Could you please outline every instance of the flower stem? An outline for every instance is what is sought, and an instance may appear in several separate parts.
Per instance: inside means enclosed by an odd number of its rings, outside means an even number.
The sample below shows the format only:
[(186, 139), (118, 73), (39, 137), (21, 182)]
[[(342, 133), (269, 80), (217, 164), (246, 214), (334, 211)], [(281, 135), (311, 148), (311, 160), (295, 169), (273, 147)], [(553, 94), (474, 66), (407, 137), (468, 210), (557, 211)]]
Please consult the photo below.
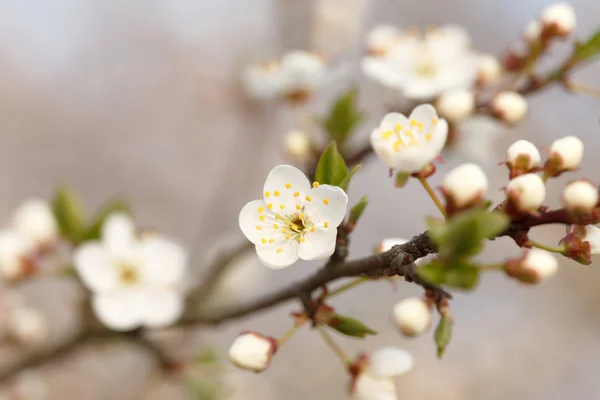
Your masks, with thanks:
[(348, 357), (345, 353), (333, 340), (323, 327), (319, 326), (317, 329), (319, 333), (323, 340), (327, 345), (346, 366), (350, 361)]
[(418, 177), (418, 179), (433, 201), (437, 207), (444, 217), (446, 219), (448, 218), (444, 207), (438, 196), (435, 193), (431, 187), (426, 179), (422, 177)]
[(596, 98), (600, 98), (600, 89), (593, 88), (588, 86), (571, 81), (568, 81), (565, 86), (571, 91), (591, 96)]
[(360, 277), (344, 285), (343, 285), (336, 289), (328, 293), (326, 297), (332, 297), (342, 293), (354, 287), (371, 280), (370, 278), (362, 277)]
[(566, 248), (562, 247), (564, 246), (556, 247), (547, 246), (538, 242), (531, 240), (530, 239), (530, 244), (534, 247), (545, 250), (551, 252), (558, 253), (562, 254)]
[(301, 328), (303, 324), (294, 324), (291, 328), (286, 331), (277, 341), (278, 345), (280, 346), (284, 344)]

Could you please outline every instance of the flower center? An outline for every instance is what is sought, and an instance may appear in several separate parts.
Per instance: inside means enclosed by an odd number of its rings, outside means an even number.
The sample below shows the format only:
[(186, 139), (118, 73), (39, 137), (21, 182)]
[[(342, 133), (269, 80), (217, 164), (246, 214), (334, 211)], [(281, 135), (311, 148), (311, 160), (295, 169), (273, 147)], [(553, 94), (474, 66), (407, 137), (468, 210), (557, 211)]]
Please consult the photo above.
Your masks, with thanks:
[[(382, 131), (382, 138), (385, 140), (394, 139), (393, 148), (394, 152), (399, 152), (405, 149), (416, 146), (421, 146), (426, 143), (429, 143), (432, 139), (432, 132), (424, 132), (425, 126), (423, 122), (415, 119), (411, 119), (408, 126), (403, 126), (400, 124), (396, 124), (393, 130)], [(432, 121), (433, 130), (434, 129), (438, 121), (437, 118)]]
[(119, 273), (119, 278), (122, 283), (127, 286), (132, 286), (139, 282), (140, 276), (138, 270), (135, 266), (131, 264), (124, 263), (119, 265), (120, 270)]
[(282, 216), (279, 214), (276, 215), (276, 219), (280, 220), (284, 225), (280, 231), (285, 234), (285, 240), (295, 240), (301, 243), (304, 242), (304, 234), (309, 231), (313, 232), (317, 229), (312, 222), (308, 218), (301, 210), (301, 212), (288, 217)]

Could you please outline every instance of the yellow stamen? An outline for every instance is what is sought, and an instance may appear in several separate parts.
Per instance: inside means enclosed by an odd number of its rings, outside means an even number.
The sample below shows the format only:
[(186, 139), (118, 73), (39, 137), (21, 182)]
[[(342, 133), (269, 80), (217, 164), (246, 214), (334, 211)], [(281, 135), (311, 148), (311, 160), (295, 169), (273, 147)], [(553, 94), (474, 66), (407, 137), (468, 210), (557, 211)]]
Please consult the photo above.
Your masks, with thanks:
[(305, 242), (305, 240), (302, 236), (299, 240), (300, 243), (301, 241), (301, 243)]
[(323, 201), (324, 204), (327, 205), (329, 204), (329, 201), (326, 197)]
[(258, 230), (262, 230), (263, 228), (259, 225), (257, 225), (256, 228)]
[(290, 228), (293, 230), (298, 230), (298, 226), (294, 224), (291, 224)]
[(418, 145), (418, 141), (416, 140), (412, 131), (406, 131), (405, 136), (409, 139), (407, 145), (408, 146)]
[(262, 207), (258, 207), (258, 210), (256, 210), (260, 213), (264, 212), (264, 208)]
[(328, 221), (324, 222), (324, 227), (327, 228), (329, 227), (329, 223), (327, 222)]
[(286, 240), (290, 240), (291, 239), (293, 235), (289, 234), (288, 233), (285, 237)]
[(273, 204), (272, 203), (268, 203), (267, 206), (267, 207), (270, 211), (273, 207)]
[(269, 238), (269, 241), (267, 242), (272, 243), (275, 241), (272, 237), (270, 240)]
[(284, 250), (282, 248), (278, 248), (276, 251), (278, 253), (280, 253)]
[(300, 205), (296, 205), (296, 210), (301, 210), (302, 207)]
[(314, 187), (312, 188), (316, 188), (319, 187), (319, 183), (315, 181), (312, 186)]
[(295, 192), (294, 195), (294, 197), (298, 197), (300, 195), (299, 192)]
[(277, 190), (276, 190), (273, 192), (274, 196), (278, 197), (280, 194), (281, 193)]
[(267, 244), (267, 239), (263, 238), (262, 237), (261, 241), (263, 244)]
[(432, 134), (430, 133), (426, 133), (424, 136), (426, 141), (428, 142), (431, 141), (432, 137)]
[(438, 118), (434, 118), (432, 121), (433, 125), (436, 125), (438, 122)]
[(287, 229), (283, 228), (282, 228), (281, 232), (284, 233), (288, 232), (287, 231)]
[(401, 148), (405, 146), (405, 145), (402, 139), (397, 139), (399, 140), (396, 140), (393, 146), (393, 148), (395, 152), (399, 152), (401, 149)]
[(314, 226), (313, 225), (310, 229), (310, 232), (315, 232), (316, 231), (316, 227)]
[(311, 197), (310, 196), (306, 196), (305, 200), (306, 198), (306, 201), (310, 202), (311, 201)]
[(390, 138), (393, 134), (393, 132), (391, 131), (384, 131), (382, 134), (383, 139), (386, 140)]
[(298, 217), (298, 219), (303, 220), (304, 218), (304, 214), (299, 214)]
[(288, 190), (289, 189), (293, 186), (289, 183), (286, 183), (285, 186)]
[(281, 204), (280, 207), (281, 210), (285, 209), (285, 205)]
[(279, 230), (279, 226), (277, 224), (273, 224), (273, 228), (277, 230), (278, 228)]
[(403, 128), (401, 124), (396, 124), (394, 129), (395, 129), (396, 132), (400, 132), (404, 129)]
[(269, 193), (268, 191), (264, 193), (264, 195), (266, 198), (270, 197), (270, 191)]
[(260, 221), (264, 221), (265, 220), (265, 216), (264, 215), (260, 215), (259, 218)]

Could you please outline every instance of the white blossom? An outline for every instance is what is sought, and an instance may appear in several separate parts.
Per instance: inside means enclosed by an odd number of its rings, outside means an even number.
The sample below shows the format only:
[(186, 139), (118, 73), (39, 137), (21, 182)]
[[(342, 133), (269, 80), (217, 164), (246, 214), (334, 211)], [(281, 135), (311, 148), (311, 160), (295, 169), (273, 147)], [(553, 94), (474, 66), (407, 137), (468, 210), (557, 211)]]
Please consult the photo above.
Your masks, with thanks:
[(19, 232), (25, 236), (31, 241), (37, 245), (42, 245), (51, 243), (56, 240), (59, 234), (58, 224), (49, 204), (45, 200), (34, 198), (26, 201), (16, 209), (12, 217), (12, 227), (15, 231)]
[(441, 116), (452, 122), (459, 122), (472, 114), (475, 108), (475, 98), (474, 94), (471, 90), (463, 89), (455, 89), (441, 94), (436, 103), (436, 108)]
[(429, 329), (431, 325), (431, 311), (425, 302), (421, 299), (415, 297), (405, 299), (398, 302), (394, 305), (392, 313), (394, 321), (400, 332), (407, 336), (417, 336), (423, 333)]
[(33, 308), (20, 306), (10, 310), (8, 320), (8, 333), (21, 344), (32, 346), (42, 343), (48, 334), (48, 324), (43, 314), (39, 311)]
[(531, 20), (527, 25), (524, 32), (523, 36), (528, 43), (533, 43), (538, 41), (540, 37), (542, 30), (542, 26), (539, 20)]
[(397, 394), (393, 378), (404, 374), (410, 371), (413, 366), (413, 358), (409, 353), (401, 349), (388, 347), (379, 349), (367, 355), (363, 356), (361, 363), (362, 368), (354, 379), (352, 387), (352, 395), (354, 399), (361, 400), (397, 400)]
[(547, 251), (534, 248), (529, 250), (528, 250), (525, 256), (521, 262), (521, 265), (524, 271), (523, 272), (528, 274), (533, 283), (538, 283), (547, 280), (556, 274), (558, 267), (558, 263), (554, 255)]
[(441, 93), (452, 89), (472, 87), (477, 78), (480, 61), (478, 55), (470, 49), (470, 39), (467, 33), (461, 27), (450, 25), (429, 30), (422, 38), (415, 34), (405, 34), (396, 39), (383, 55), (369, 56), (363, 59), (361, 66), (364, 73), (370, 78), (375, 80), (384, 85), (400, 91), (404, 97), (416, 100), (427, 100), (432, 99)]
[(238, 336), (229, 349), (229, 357), (232, 362), (240, 368), (256, 372), (260, 372), (264, 370), (269, 366), (272, 355), (277, 351), (277, 342), (274, 338), (266, 337), (256, 332), (245, 332)]
[(549, 30), (559, 36), (565, 37), (571, 34), (576, 25), (576, 15), (571, 5), (565, 2), (558, 2), (547, 7), (543, 10), (540, 18), (544, 28)]
[(82, 281), (93, 293), (92, 302), (93, 310), (100, 321), (110, 329), (118, 331), (127, 331), (142, 326), (159, 328), (169, 326), (179, 318), (183, 311), (183, 301), (182, 285), (187, 266), (187, 255), (182, 247), (157, 234), (136, 236), (133, 222), (127, 214), (117, 213), (108, 217), (102, 228), (102, 240), (83, 243), (76, 249), (73, 258), (75, 267)]
[(333, 254), (335, 247), (337, 228), (343, 220), (347, 209), (348, 197), (342, 189), (336, 186), (314, 183), (312, 187), (304, 174), (297, 168), (287, 165), (280, 165), (271, 170), (264, 185), (263, 199), (249, 202), (242, 209), (239, 216), (239, 225), (245, 236), (255, 245), (258, 257), (265, 266), (274, 269), (280, 269), (291, 265), (300, 258), (304, 260), (315, 260), (327, 258)]
[(528, 173), (517, 177), (510, 180), (505, 190), (509, 199), (513, 201), (519, 211), (535, 211), (541, 206), (546, 194), (546, 187), (541, 177), (533, 173)]
[(396, 27), (389, 25), (379, 25), (371, 30), (367, 35), (367, 49), (370, 55), (383, 55), (403, 38), (403, 33)]
[(496, 82), (501, 77), (502, 73), (502, 67), (500, 63), (496, 57), (492, 55), (488, 54), (484, 54), (479, 57), (478, 79), (477, 79), (480, 84), (487, 85)]
[(440, 154), (445, 145), (448, 132), (448, 123), (443, 119), (438, 119), (435, 108), (427, 103), (416, 107), (408, 118), (399, 113), (389, 113), (383, 119), (379, 127), (373, 130), (371, 136), (371, 144), (375, 152), (388, 167), (409, 173), (419, 172)]
[(35, 245), (23, 235), (13, 230), (2, 230), (0, 233), (0, 274), (4, 279), (13, 280), (20, 278), (26, 274), (31, 267), (33, 261), (31, 258), (35, 251)]
[(581, 241), (589, 242), (590, 246), (591, 255), (595, 255), (600, 254), (600, 228), (592, 225), (587, 225), (585, 228), (585, 234)]
[(299, 159), (304, 159), (310, 155), (312, 147), (310, 138), (306, 132), (299, 129), (295, 129), (288, 132), (284, 135), (284, 143), (286, 152), (293, 157)]
[(583, 157), (584, 150), (584, 146), (581, 140), (574, 136), (567, 136), (553, 142), (550, 149), (550, 159), (556, 158), (559, 164), (558, 167), (562, 170), (572, 170), (578, 168)]
[(541, 162), (541, 156), (536, 146), (528, 141), (522, 139), (513, 143), (507, 150), (506, 160), (511, 169), (518, 169), (524, 172), (528, 172), (532, 169), (540, 166)]
[(446, 174), (442, 183), (442, 187), (445, 197), (452, 200), (453, 204), (457, 207), (464, 207), (479, 199), (484, 195), (488, 188), (488, 180), (486, 175), (482, 169), (477, 164), (471, 163), (465, 163), (455, 168)]
[(510, 124), (513, 124), (521, 121), (527, 112), (528, 108), (527, 102), (523, 96), (515, 92), (509, 91), (502, 91), (496, 95), (492, 101), (491, 107), (494, 114), (503, 121)]
[(590, 211), (597, 205), (599, 200), (598, 189), (595, 185), (588, 181), (584, 180), (579, 180), (569, 183), (564, 189), (562, 195), (562, 201), (565, 207), (572, 210)]

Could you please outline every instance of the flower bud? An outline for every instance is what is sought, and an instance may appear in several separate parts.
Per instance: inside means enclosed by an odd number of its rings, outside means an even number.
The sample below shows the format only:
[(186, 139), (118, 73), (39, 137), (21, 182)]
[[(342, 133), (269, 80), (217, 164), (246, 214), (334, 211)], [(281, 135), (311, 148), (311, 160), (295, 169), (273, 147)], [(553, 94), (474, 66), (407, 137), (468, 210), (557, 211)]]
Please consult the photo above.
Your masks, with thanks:
[(564, 189), (562, 195), (562, 201), (564, 206), (571, 211), (582, 211), (586, 212), (592, 210), (598, 204), (599, 196), (597, 187), (590, 182), (585, 180), (580, 180), (569, 183)]
[(11, 336), (15, 338), (21, 344), (29, 346), (34, 346), (42, 343), (47, 336), (48, 328), (46, 320), (42, 314), (39, 311), (29, 307), (19, 307), (11, 311), (8, 322), (8, 328)]
[(311, 141), (309, 136), (304, 131), (296, 129), (297, 130), (292, 130), (286, 133), (284, 137), (284, 143), (286, 152), (293, 157), (299, 159), (303, 159), (307, 158), (310, 154), (311, 150)]
[(487, 177), (481, 168), (477, 165), (473, 163), (465, 163), (448, 172), (444, 178), (442, 185), (442, 191), (448, 203), (448, 208), (457, 209), (461, 209), (478, 203), (482, 198), (488, 188), (488, 181)]
[(510, 124), (514, 124), (522, 120), (527, 112), (528, 106), (527, 102), (523, 96), (515, 92), (509, 91), (502, 91), (496, 95), (492, 101), (491, 108), (493, 115), (505, 122)]
[(556, 274), (558, 267), (558, 263), (555, 257), (549, 252), (534, 248), (527, 251), (521, 259), (509, 261), (506, 265), (505, 270), (507, 274), (517, 279), (523, 283), (533, 284), (540, 283), (547, 280)]
[(472, 114), (475, 108), (475, 99), (474, 94), (472, 91), (464, 89), (456, 89), (443, 93), (437, 100), (436, 108), (440, 115), (453, 122), (459, 122)]
[(509, 182), (505, 189), (507, 196), (508, 204), (511, 209), (519, 212), (528, 211), (535, 211), (541, 206), (546, 194), (545, 184), (541, 178), (537, 174), (529, 173), (517, 177), (509, 181)]
[(421, 299), (415, 297), (413, 298), (408, 298), (398, 302), (394, 305), (392, 313), (394, 321), (401, 333), (407, 336), (417, 336), (427, 331), (431, 325), (431, 313), (429, 308), (425, 302)]
[(496, 57), (488, 54), (486, 54), (480, 57), (480, 61), (477, 80), (479, 84), (484, 85), (496, 82), (502, 74), (502, 67), (500, 63)]
[(15, 230), (23, 234), (30, 240), (36, 244), (41, 245), (52, 243), (58, 236), (59, 232), (58, 224), (49, 204), (45, 200), (39, 199), (29, 199), (17, 208), (14, 213), (12, 219), (12, 224)]
[(574, 170), (578, 168), (583, 157), (584, 146), (581, 140), (574, 136), (567, 136), (553, 142), (550, 149), (550, 155), (544, 167), (544, 170), (547, 175), (555, 177), (561, 174), (562, 172)]
[(588, 265), (592, 263), (591, 256), (600, 252), (600, 229), (592, 225), (583, 226), (581, 225), (571, 225), (567, 235), (560, 242), (564, 249), (562, 253), (565, 256), (583, 265)]
[(375, 56), (382, 56), (399, 41), (402, 34), (396, 27), (388, 25), (380, 25), (371, 30), (367, 35), (367, 49), (370, 55)]
[(525, 29), (523, 36), (526, 41), (530, 43), (532, 43), (537, 42), (540, 38), (541, 33), (542, 29), (542, 26), (538, 20), (533, 20), (528, 23), (528, 24)]
[(229, 349), (229, 357), (232, 362), (240, 368), (256, 372), (260, 372), (266, 369), (269, 365), (272, 356), (277, 350), (277, 340), (271, 337), (267, 337), (255, 332), (244, 332), (238, 336)]
[(510, 171), (510, 177), (511, 179), (520, 175), (535, 171), (540, 166), (541, 160), (541, 156), (535, 145), (528, 141), (524, 140), (519, 140), (515, 142), (508, 148), (506, 161)]
[(559, 2), (547, 7), (542, 11), (541, 20), (545, 34), (549, 36), (567, 37), (571, 34), (576, 25), (576, 16), (572, 6), (564, 2)]

